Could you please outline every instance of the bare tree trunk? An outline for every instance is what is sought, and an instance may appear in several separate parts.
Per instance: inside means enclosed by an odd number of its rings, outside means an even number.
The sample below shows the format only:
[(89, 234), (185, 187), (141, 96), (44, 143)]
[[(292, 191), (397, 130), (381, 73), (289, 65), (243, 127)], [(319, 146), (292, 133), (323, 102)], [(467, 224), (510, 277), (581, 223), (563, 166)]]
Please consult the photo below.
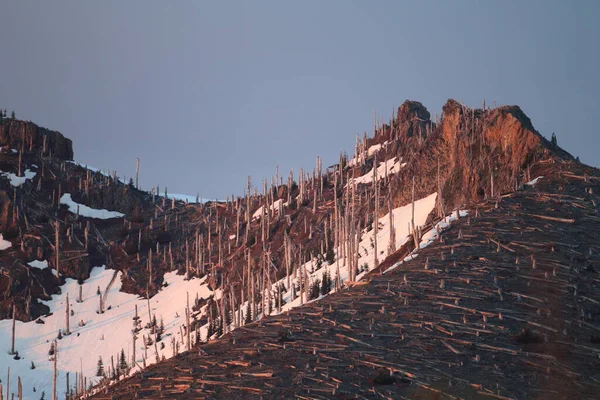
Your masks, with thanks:
[(252, 298), (248, 300), (252, 302), (252, 308), (251, 306), (252, 314), (251, 319), (253, 322), (256, 318), (257, 311), (256, 308), (256, 303), (255, 298), (256, 300), (255, 293), (255, 283), (254, 274), (249, 273), (251, 274), (250, 275), (251, 281), (250, 279), (251, 289), (252, 293), (251, 294)]
[(388, 252), (388, 256), (396, 251), (396, 235), (394, 223), (393, 212), (393, 207), (392, 202), (391, 191), (388, 187), (388, 202), (389, 220), (390, 230), (389, 239)]
[(150, 303), (149, 285), (147, 285), (147, 304), (149, 320), (149, 324), (153, 323), (152, 322), (151, 310)]
[(57, 400), (57, 365), (58, 349), (57, 342), (58, 341), (54, 340), (54, 353), (53, 374), (53, 383), (52, 396), (52, 400)]
[(56, 261), (55, 259), (56, 269), (56, 279), (60, 279), (59, 255), (60, 251), (59, 250), (59, 222), (60, 221), (56, 220), (55, 225), (55, 255)]
[(442, 190), (440, 175), (440, 167), (439, 160), (438, 158), (437, 165), (437, 175), (438, 197), (438, 207), (439, 205), (438, 213), (440, 218), (443, 218), (445, 215)]
[(136, 189), (139, 189), (139, 175), (140, 159), (138, 158), (136, 158), (136, 178), (135, 185)]
[(70, 315), (69, 300), (69, 296), (67, 292), (66, 297), (66, 314), (65, 312), (66, 324), (65, 335), (70, 335)]
[(15, 354), (15, 336), (16, 316), (16, 305), (13, 301), (12, 310), (12, 335), (11, 346), (11, 350), (10, 354), (13, 355)]
[(378, 241), (377, 236), (379, 227), (378, 226), (379, 202), (379, 188), (377, 172), (377, 156), (375, 156), (374, 163), (373, 171), (374, 195), (374, 212), (373, 223), (374, 231), (373, 235), (374, 243), (374, 264), (373, 269), (377, 268), (379, 263), (378, 260)]
[(187, 292), (187, 297), (186, 318), (186, 332), (187, 348), (188, 352), (191, 348), (190, 333), (190, 315), (189, 296), (189, 292)]
[(414, 216), (415, 214), (415, 178), (413, 174), (412, 185), (412, 209), (411, 226), (413, 237), (415, 248), (419, 248), (419, 236), (418, 231), (415, 226)]
[(136, 364), (136, 344), (137, 336), (134, 330), (132, 333), (133, 348), (132, 361), (132, 366), (133, 368)]

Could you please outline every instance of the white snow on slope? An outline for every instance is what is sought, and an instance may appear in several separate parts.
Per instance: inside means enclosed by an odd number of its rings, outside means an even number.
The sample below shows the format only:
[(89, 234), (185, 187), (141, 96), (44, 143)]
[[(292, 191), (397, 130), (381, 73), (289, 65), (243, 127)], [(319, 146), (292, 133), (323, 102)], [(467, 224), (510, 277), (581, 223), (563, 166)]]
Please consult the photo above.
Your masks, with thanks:
[[(406, 257), (401, 261), (395, 264), (383, 272), (384, 274), (389, 272), (395, 269), (400, 265), (417, 257), (418, 255), (418, 250), (422, 249), (429, 246), (432, 243), (438, 238), (440, 233), (447, 229), (451, 223), (457, 220), (457, 212), (455, 211), (451, 213), (451, 215), (446, 217), (435, 225), (434, 228), (424, 234), (419, 245), (419, 249), (415, 249), (410, 255)], [(468, 216), (468, 210), (460, 210), (460, 218)]]
[[(402, 168), (406, 165), (406, 163), (402, 163), (395, 157), (384, 162), (379, 163), (377, 169), (377, 179), (378, 181), (385, 178), (386, 174), (386, 169), (388, 176), (398, 172)], [(373, 180), (374, 167), (369, 172), (359, 177), (354, 179), (355, 184), (364, 184), (371, 183)]]
[(105, 209), (94, 209), (85, 205), (77, 203), (73, 201), (69, 193), (64, 193), (59, 202), (68, 206), (70, 212), (77, 214), (84, 217), (94, 218), (101, 219), (106, 219), (123, 217), (125, 214), (119, 212), (113, 211), (109, 211)]
[[(336, 260), (329, 266), (326, 260), (318, 267), (316, 260), (305, 263), (301, 268), (305, 268), (309, 275), (309, 285), (317, 279), (321, 280), (324, 272), (328, 271), (332, 279), (335, 279), (339, 263), (340, 278), (342, 282), (347, 282), (349, 275), (347, 264), (343, 258), (336, 255)], [(392, 210), (396, 237), (396, 249), (400, 247), (410, 239), (409, 224), (412, 213), (412, 207), (410, 204)], [(374, 229), (362, 231), (362, 239), (359, 245), (359, 266), (368, 268), (357, 275), (358, 281), (374, 266), (374, 250), (372, 243)], [(379, 230), (377, 235), (378, 245), (378, 259), (381, 263), (388, 255), (388, 248), (390, 232), (389, 213), (379, 219)], [(421, 227), (425, 224), (428, 216), (434, 208), (436, 203), (437, 192), (429, 196), (415, 202), (415, 225)], [(287, 286), (287, 276), (272, 285), (272, 298), (274, 298), (277, 286), (283, 284), (287, 288), (283, 295), (286, 304), (282, 306), (282, 312), (301, 305), (300, 296), (292, 300), (292, 292)], [(298, 271), (296, 278), (290, 278), (292, 285), (298, 285), (300, 275)], [(245, 313), (247, 302), (241, 307)], [(265, 291), (265, 298), (270, 297)], [(271, 314), (276, 314), (275, 309)], [(332, 288), (331, 293), (336, 289)]]
[[(367, 150), (367, 157), (371, 157), (372, 156), (383, 148), (387, 147), (389, 141), (385, 141), (385, 142), (381, 144), (377, 144), (370, 146)], [(357, 158), (353, 158), (349, 160), (347, 164), (348, 166), (352, 166), (359, 165), (365, 161), (362, 156), (362, 151), (358, 156)]]
[[(188, 195), (184, 194), (171, 193), (167, 193), (167, 199), (169, 200), (174, 198), (177, 201), (181, 201), (185, 202), (189, 204), (197, 204), (212, 201), (208, 199), (200, 198), (197, 196)], [(164, 198), (164, 195), (159, 196)]]
[[(91, 276), (83, 285), (83, 303), (75, 302), (79, 291), (78, 281), (68, 278), (61, 288), (62, 294), (53, 296), (47, 303), (53, 315), (41, 318), (46, 323), (26, 322), (16, 321), (16, 338), (15, 349), (22, 359), (16, 360), (9, 354), (12, 320), (0, 320), (0, 375), (6, 388), (7, 367), (11, 368), (11, 389), (17, 387), (17, 376), (23, 383), (24, 399), (39, 399), (43, 390), (46, 398), (51, 400), (53, 364), (48, 354), (51, 342), (57, 337), (58, 331), (65, 328), (65, 305), (67, 292), (74, 315), (70, 317), (71, 334), (58, 341), (58, 398), (64, 398), (66, 387), (66, 371), (70, 372), (70, 383), (74, 382), (75, 374), (81, 368), (88, 381), (95, 382), (98, 357), (102, 357), (106, 369), (112, 356), (117, 357), (123, 348), (129, 365), (132, 357), (132, 334), (134, 310), (136, 303), (143, 328), (149, 321), (146, 299), (141, 299), (134, 295), (120, 292), (121, 284), (120, 271), (107, 296), (105, 305), (112, 308), (98, 315), (99, 297), (96, 293), (97, 287), (104, 293), (115, 272), (101, 267), (92, 269)], [(171, 358), (172, 354), (171, 337), (175, 336), (181, 343), (180, 326), (185, 324), (186, 295), (188, 291), (192, 305), (197, 293), (199, 298), (207, 298), (211, 293), (203, 279), (184, 280), (184, 276), (172, 272), (165, 275), (165, 281), (169, 284), (150, 300), (151, 313), (160, 321), (162, 316), (165, 324), (165, 333), (161, 342), (165, 344), (164, 350), (158, 343), (159, 357)], [(149, 336), (149, 329), (142, 329), (136, 342), (136, 362), (141, 365), (144, 352), (142, 335)], [(154, 345), (147, 349), (147, 365), (155, 363)], [(78, 327), (79, 320), (85, 321), (85, 326)], [(30, 369), (32, 360), (36, 369)], [(184, 350), (185, 346), (180, 346), (180, 351)], [(205, 329), (201, 335), (207, 335)]]
[[(286, 201), (284, 204), (282, 199), (277, 199), (279, 200), (274, 201), (272, 205), (269, 207), (271, 211), (278, 212), (280, 208), (280, 205), (283, 205), (285, 208), (288, 204)], [(255, 212), (252, 217), (253, 220), (261, 217), (263, 212), (264, 206), (260, 206)]]
[[(44, 390), (47, 398), (51, 398), (52, 384), (52, 363), (48, 355), (51, 341), (55, 339), (59, 330), (65, 328), (65, 304), (67, 292), (74, 314), (70, 319), (71, 334), (58, 341), (58, 378), (59, 398), (63, 398), (66, 385), (66, 371), (70, 372), (72, 384), (80, 362), (88, 381), (97, 382), (95, 377), (98, 356), (102, 356), (106, 370), (112, 356), (116, 357), (123, 348), (129, 363), (132, 355), (132, 335), (134, 308), (137, 303), (142, 328), (149, 320), (146, 300), (133, 295), (119, 292), (121, 285), (120, 271), (108, 294), (105, 306), (112, 308), (101, 314), (97, 313), (99, 301), (96, 292), (98, 285), (104, 293), (115, 272), (102, 267), (93, 269), (90, 277), (83, 285), (83, 303), (76, 303), (79, 286), (75, 280), (67, 279), (61, 290), (62, 294), (53, 296), (52, 300), (47, 302), (53, 315), (42, 318), (46, 324), (17, 322), (16, 350), (23, 359), (14, 361), (9, 354), (11, 320), (0, 321), (0, 376), (6, 376), (6, 368), (11, 366), (11, 387), (15, 388), (17, 376), (24, 382), (24, 399), (38, 399)], [(150, 300), (151, 313), (159, 319), (164, 318), (166, 331), (161, 343), (165, 344), (165, 349), (158, 348), (160, 358), (172, 356), (171, 338), (175, 337), (181, 343), (180, 327), (185, 325), (186, 292), (189, 292), (191, 305), (198, 292), (199, 298), (208, 298), (212, 293), (205, 282), (205, 278), (186, 281), (184, 277), (173, 272), (164, 275), (168, 285)], [(325, 260), (320, 267), (310, 261), (305, 264), (311, 282), (322, 277), (326, 269), (334, 280), (338, 264), (342, 281), (349, 279), (345, 259), (340, 258), (329, 266)], [(409, 240), (408, 223), (411, 217), (411, 204), (392, 210), (396, 232), (396, 247), (398, 248)], [(364, 230), (359, 248), (359, 266), (367, 265), (370, 270), (373, 266), (374, 256), (371, 242), (374, 230)], [(415, 225), (423, 226), (428, 216), (435, 206), (437, 194), (433, 194), (415, 202)], [(379, 219), (378, 245), (380, 262), (386, 258), (390, 231), (388, 214)], [(136, 359), (140, 366), (144, 350), (142, 335), (148, 335), (150, 330), (144, 329), (138, 335), (136, 346)], [(287, 290), (283, 295), (287, 303), (282, 308), (282, 312), (300, 305), (300, 298), (291, 301), (291, 291)], [(147, 348), (147, 365), (155, 363), (154, 346)], [(202, 340), (206, 337), (207, 325), (200, 329)], [(82, 318), (86, 325), (79, 328), (78, 323)], [(32, 360), (37, 369), (29, 369)], [(277, 282), (286, 284), (286, 277)], [(363, 271), (358, 277), (359, 280), (367, 271)], [(295, 284), (299, 279), (291, 278)], [(180, 345), (180, 352), (186, 348)], [(215, 296), (220, 298), (220, 291)], [(246, 310), (245, 304), (241, 309)]]
[(86, 164), (75, 161), (67, 161), (68, 163), (79, 166), (83, 168), (88, 169), (93, 172), (99, 172), (106, 176), (109, 176), (107, 172), (104, 171), (94, 167), (90, 166)]
[[(117, 171), (105, 170), (90, 166), (86, 164), (75, 161), (66, 161), (69, 163), (89, 170), (95, 173), (99, 173), (107, 177), (112, 178), (113, 178), (113, 172)], [(126, 184), (129, 182), (125, 182), (123, 177), (116, 176), (117, 181), (118, 181), (124, 184)]]
[(5, 250), (11, 247), (12, 246), (11, 242), (6, 240), (3, 238), (3, 234), (0, 234), (0, 250)]
[(48, 266), (48, 262), (45, 260), (41, 261), (37, 260), (35, 260), (30, 262), (27, 264), (34, 268), (42, 269), (46, 269)]
[[(183, 201), (190, 204), (204, 203), (212, 200), (190, 195), (173, 193), (167, 193), (167, 199), (169, 200), (173, 198), (178, 201)], [(74, 165), (76, 165), (89, 170), (93, 172), (98, 172), (108, 177), (112, 177), (111, 171), (107, 171), (103, 170), (90, 166), (86, 164), (75, 161), (66, 161)], [(129, 182), (124, 182), (123, 179), (117, 176), (117, 179), (124, 184)], [(164, 197), (164, 195), (159, 195), (159, 197)], [(217, 200), (212, 199), (216, 202)]]
[(24, 176), (20, 177), (13, 173), (5, 172), (1, 172), (2, 175), (9, 179), (12, 186), (15, 187), (19, 187), (29, 179), (33, 179), (35, 177), (36, 173), (28, 169), (26, 169), (23, 174)]
[(526, 183), (525, 184), (525, 185), (529, 185), (532, 186), (538, 183), (539, 180), (543, 178), (543, 176), (538, 176), (538, 177)]

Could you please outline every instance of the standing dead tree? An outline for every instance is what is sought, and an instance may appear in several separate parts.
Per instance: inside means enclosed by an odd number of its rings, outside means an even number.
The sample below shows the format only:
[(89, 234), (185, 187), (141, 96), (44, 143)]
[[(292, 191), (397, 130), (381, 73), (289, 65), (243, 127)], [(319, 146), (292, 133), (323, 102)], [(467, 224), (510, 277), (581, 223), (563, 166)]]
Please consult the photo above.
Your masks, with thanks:
[(136, 158), (136, 171), (135, 188), (138, 189), (139, 189), (139, 175), (140, 159), (138, 158)]
[(16, 305), (13, 301), (12, 308), (12, 330), (11, 349), (10, 354), (13, 355), (15, 354), (15, 336), (16, 316)]
[(56, 278), (60, 280), (60, 268), (59, 263), (60, 259), (59, 240), (59, 230), (60, 224), (59, 220), (55, 220), (55, 256)]
[(57, 367), (58, 349), (57, 342), (58, 341), (54, 340), (54, 349), (53, 376), (53, 381), (52, 396), (52, 400), (56, 400), (58, 399), (57, 394)]

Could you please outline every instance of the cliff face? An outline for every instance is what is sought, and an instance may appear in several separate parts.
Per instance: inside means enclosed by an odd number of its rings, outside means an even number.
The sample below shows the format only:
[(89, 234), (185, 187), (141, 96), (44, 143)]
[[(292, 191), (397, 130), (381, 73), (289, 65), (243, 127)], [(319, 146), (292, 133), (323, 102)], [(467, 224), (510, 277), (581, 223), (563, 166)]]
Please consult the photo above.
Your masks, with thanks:
[(430, 114), (426, 107), (423, 106), (420, 102), (414, 101), (405, 101), (399, 108), (397, 113), (396, 124), (401, 137), (408, 138), (417, 137), (422, 138), (426, 136), (427, 129), (428, 125), (431, 125)]
[(59, 132), (46, 129), (29, 122), (18, 120), (4, 120), (0, 127), (0, 146), (19, 150), (23, 145), (23, 150), (25, 154), (30, 153), (45, 156), (52, 156), (64, 160), (72, 160), (73, 156), (72, 141), (64, 136)]
[(406, 100), (398, 109), (397, 115), (390, 125), (383, 125), (369, 141), (368, 145), (388, 143), (388, 147), (378, 154), (378, 160), (399, 156), (409, 165), (398, 174), (399, 180), (397, 187), (390, 189), (396, 192), (397, 204), (409, 201), (409, 190), (400, 181), (416, 177), (418, 195), (438, 190), (443, 193), (443, 200), (448, 207), (480, 200), (513, 190), (530, 178), (529, 166), (537, 160), (549, 157), (555, 157), (565, 160), (573, 160), (572, 156), (547, 141), (535, 130), (530, 120), (518, 106), (506, 106), (494, 109), (471, 109), (451, 99), (444, 105), (441, 119), (436, 123), (430, 120), (430, 112), (419, 102)]
[(487, 147), (491, 153), (500, 157), (499, 163), (510, 168), (515, 173), (526, 166), (538, 152), (544, 151), (543, 138), (533, 127), (530, 120), (518, 106), (506, 106), (491, 110), (470, 109), (461, 105), (453, 100), (449, 100), (443, 108), (443, 114), (441, 128), (442, 135), (452, 154), (463, 156), (452, 160), (457, 163), (469, 157), (469, 150), (474, 145), (479, 145), (480, 149)]

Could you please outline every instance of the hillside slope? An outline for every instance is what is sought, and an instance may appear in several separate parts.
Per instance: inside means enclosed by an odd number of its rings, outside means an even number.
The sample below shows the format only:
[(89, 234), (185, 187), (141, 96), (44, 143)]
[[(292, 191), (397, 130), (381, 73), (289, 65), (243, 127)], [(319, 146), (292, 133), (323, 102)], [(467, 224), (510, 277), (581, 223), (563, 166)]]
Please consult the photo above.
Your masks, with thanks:
[[(388, 124), (376, 125), (373, 137), (358, 137), (352, 158), (342, 153), (338, 163), (324, 169), (319, 157), (313, 171), (290, 172), (286, 179), (278, 173), (254, 187), (250, 180), (243, 196), (233, 196), (222, 201), (193, 204), (189, 196), (185, 202), (156, 186), (149, 192), (136, 188), (135, 181), (74, 163), (71, 142), (59, 134), (19, 120), (0, 120), (0, 319), (0, 344), (6, 351), (0, 358), (0, 377), (12, 373), (4, 382), (14, 391), (21, 377), (25, 398), (50, 397), (54, 365), (57, 370), (57, 394), (79, 395), (98, 383), (96, 390), (196, 346), (263, 321), (314, 300), (327, 301), (346, 295), (346, 288), (363, 284), (365, 278), (374, 279), (401, 259), (409, 260), (416, 244), (432, 244), (436, 229), (448, 225), (440, 220), (465, 208), (473, 218), (476, 209), (499, 203), (494, 212), (502, 215), (507, 192), (520, 197), (537, 175), (545, 176), (535, 186), (549, 185), (556, 195), (564, 194), (565, 172), (587, 179), (573, 190), (593, 190), (580, 198), (590, 202), (589, 220), (568, 225), (585, 227), (597, 217), (596, 181), (597, 171), (575, 162), (571, 156), (536, 132), (527, 116), (517, 106), (473, 110), (449, 99), (440, 120), (433, 121), (422, 103), (407, 100)], [(597, 248), (572, 248), (594, 266)], [(539, 203), (540, 214), (561, 215), (562, 211), (550, 203)], [(362, 315), (361, 300), (354, 297), (356, 313)], [(594, 231), (586, 231), (581, 241), (591, 240)], [(372, 290), (360, 285), (347, 293)], [(104, 361), (104, 371), (97, 374), (99, 358)], [(15, 349), (12, 353), (12, 326), (15, 326)], [(48, 351), (52, 345), (58, 347), (58, 357)], [(592, 312), (588, 325), (597, 326)], [(434, 278), (431, 284), (447, 285)], [(525, 238), (522, 244), (534, 249)], [(372, 298), (385, 295), (375, 291)]]
[(571, 162), (539, 165), (536, 173), (544, 174), (536, 183), (492, 201), (479, 202), (469, 208), (469, 216), (453, 223), (433, 244), (416, 252), (414, 259), (398, 264), (386, 274), (373, 274), (367, 284), (352, 287), (296, 309), (242, 327), (221, 338), (152, 367), (93, 397), (98, 399), (171, 398), (415, 398), (431, 399), (460, 398), (540, 399), (597, 398), (600, 388), (600, 219), (599, 210), (600, 175), (585, 177), (592, 170)]

